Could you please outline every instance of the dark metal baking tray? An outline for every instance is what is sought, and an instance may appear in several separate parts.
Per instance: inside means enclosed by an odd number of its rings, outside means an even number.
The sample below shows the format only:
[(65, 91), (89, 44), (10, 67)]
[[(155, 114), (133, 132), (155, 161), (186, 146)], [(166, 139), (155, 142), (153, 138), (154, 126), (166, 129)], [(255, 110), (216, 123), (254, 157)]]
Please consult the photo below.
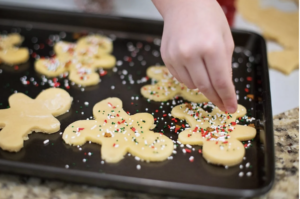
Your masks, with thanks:
[[(191, 154), (196, 158), (193, 163), (189, 162), (189, 154), (183, 154), (180, 147), (177, 148), (177, 153), (172, 160), (168, 160), (158, 163), (137, 162), (132, 156), (127, 156), (117, 164), (101, 164), (100, 153), (100, 145), (86, 143), (81, 149), (70, 146), (64, 143), (59, 133), (48, 135), (40, 133), (32, 133), (19, 153), (10, 153), (0, 149), (0, 168), (2, 172), (14, 173), (95, 185), (103, 187), (179, 196), (203, 198), (241, 198), (257, 196), (265, 193), (271, 188), (274, 178), (274, 153), (272, 115), (265, 40), (255, 33), (236, 30), (231, 30), (236, 46), (233, 56), (233, 78), (239, 97), (238, 102), (246, 107), (249, 115), (256, 117), (257, 136), (252, 142), (252, 146), (246, 150), (246, 159), (241, 163), (242, 169), (238, 165), (227, 169), (223, 167), (208, 164), (198, 152), (199, 146)], [(41, 76), (34, 71), (34, 56), (51, 56), (53, 52), (50, 40), (57, 38), (68, 41), (75, 41), (74, 37), (81, 34), (94, 33), (101, 33), (115, 39), (113, 55), (118, 59), (117, 71), (108, 70), (108, 74), (103, 77), (100, 84), (83, 89), (75, 85), (71, 86), (67, 90), (74, 99), (70, 112), (57, 118), (61, 121), (61, 132), (72, 122), (92, 116), (92, 108), (94, 104), (105, 98), (115, 96), (121, 98), (124, 105), (124, 109), (132, 114), (143, 111), (147, 108), (150, 113), (154, 112), (154, 117), (162, 117), (162, 109), (169, 113), (172, 109), (165, 104), (154, 102), (149, 103), (140, 94), (140, 88), (151, 80), (139, 84), (135, 83), (146, 75), (147, 66), (163, 63), (159, 53), (159, 40), (163, 27), (162, 22), (100, 15), (12, 7), (1, 5), (0, 10), (0, 33), (19, 32), (25, 39), (22, 45), (27, 47), (33, 51), (29, 62), (15, 67), (0, 65), (0, 109), (6, 108), (8, 104), (8, 97), (16, 91), (25, 93), (31, 97), (36, 97), (39, 92), (49, 87), (48, 83), (42, 86)], [(176, 141), (177, 135), (168, 131), (163, 122), (159, 122), (156, 131), (164, 130), (164, 134)], [(25, 76), (31, 81), (29, 85), (23, 85), (20, 79)], [(143, 46), (134, 57), (130, 49)], [(247, 94), (253, 94), (256, 98), (252, 101), (243, 96)], [(65, 78), (58, 78), (63, 88)], [(128, 78), (132, 78), (136, 82), (131, 85)], [(166, 123), (171, 123), (171, 118), (165, 118)], [(51, 141), (46, 145), (42, 142), (47, 139)], [(122, 74), (123, 70), (128, 70), (128, 75)], [(137, 164), (141, 164), (141, 170), (136, 169)], [(252, 176), (247, 176), (246, 172), (251, 172)], [(239, 177), (241, 171), (246, 175)], [(83, 102), (89, 102), (88, 107)], [(67, 170), (64, 165), (70, 165)], [(251, 166), (245, 167), (248, 162)], [(121, 83), (125, 80), (126, 84)]]

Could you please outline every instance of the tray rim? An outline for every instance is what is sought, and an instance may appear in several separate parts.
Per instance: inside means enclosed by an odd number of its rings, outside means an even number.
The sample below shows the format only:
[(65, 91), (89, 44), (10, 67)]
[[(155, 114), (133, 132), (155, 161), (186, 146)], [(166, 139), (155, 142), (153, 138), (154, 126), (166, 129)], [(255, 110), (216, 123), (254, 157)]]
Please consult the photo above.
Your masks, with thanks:
[[(262, 62), (264, 85), (266, 91), (264, 94), (265, 119), (266, 125), (266, 133), (270, 134), (266, 143), (266, 154), (268, 151), (267, 168), (269, 171), (269, 175), (263, 187), (255, 189), (240, 189), (224, 188), (173, 182), (149, 179), (124, 176), (109, 174), (104, 174), (79, 170), (69, 170), (64, 168), (60, 168), (42, 165), (4, 160), (0, 160), (0, 170), (11, 173), (28, 175), (79, 183), (84, 183), (109, 188), (124, 189), (132, 191), (142, 191), (152, 193), (175, 195), (173, 193), (175, 190), (177, 196), (197, 196), (199, 194), (204, 194), (217, 196), (242, 197), (252, 197), (265, 194), (267, 192), (272, 188), (275, 176), (275, 157), (273, 131), (273, 123), (268, 66), (266, 48), (266, 42), (262, 36), (254, 32), (242, 30), (232, 29), (232, 32), (254, 35), (259, 39), (262, 49), (262, 56), (266, 58)], [(91, 18), (95, 20), (106, 20), (116, 22), (129, 23), (133, 23), (133, 25), (142, 24), (146, 24), (155, 28), (150, 34), (160, 35), (162, 32), (163, 22), (158, 20), (154, 20), (102, 15), (87, 13), (42, 9), (37, 9), (12, 6), (8, 6), (0, 3), (0, 19), (17, 20), (16, 15), (13, 18), (11, 13), (18, 12), (27, 13), (29, 17), (19, 19), (19, 20), (30, 23), (28, 19), (31, 15), (35, 15), (39, 14), (52, 16), (63, 15), (66, 17), (76, 16), (84, 19)], [(132, 187), (139, 187), (140, 189), (117, 185), (117, 186), (112, 185), (113, 182), (124, 183)], [(92, 183), (87, 182), (89, 179), (93, 179)], [(77, 23), (76, 27), (84, 27)], [(46, 170), (48, 174), (44, 175), (40, 173), (45, 173)], [(131, 32), (132, 28), (126, 31)], [(99, 27), (95, 27), (95, 29), (99, 29)], [(32, 20), (37, 19), (33, 17)], [(81, 178), (78, 180), (74, 178)]]

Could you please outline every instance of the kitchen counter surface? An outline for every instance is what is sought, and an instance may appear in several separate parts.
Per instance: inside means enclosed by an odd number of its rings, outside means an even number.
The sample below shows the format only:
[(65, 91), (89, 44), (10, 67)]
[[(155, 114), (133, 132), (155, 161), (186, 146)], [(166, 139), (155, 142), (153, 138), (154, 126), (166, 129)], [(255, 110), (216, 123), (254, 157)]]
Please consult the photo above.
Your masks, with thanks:
[[(137, 193), (113, 190), (111, 189), (103, 189), (95, 187), (62, 182), (29, 177), (23, 177), (16, 175), (12, 175), (0, 174), (0, 199), (37, 199), (74, 199), (119, 198), (131, 198), (152, 199), (167, 198), (164, 196), (160, 196), (149, 194)], [(265, 196), (260, 197), (260, 199), (273, 198), (287, 198), (291, 199), (299, 197), (299, 136), (299, 107), (275, 116), (274, 121), (275, 148), (276, 164), (276, 173), (274, 186), (270, 192)]]

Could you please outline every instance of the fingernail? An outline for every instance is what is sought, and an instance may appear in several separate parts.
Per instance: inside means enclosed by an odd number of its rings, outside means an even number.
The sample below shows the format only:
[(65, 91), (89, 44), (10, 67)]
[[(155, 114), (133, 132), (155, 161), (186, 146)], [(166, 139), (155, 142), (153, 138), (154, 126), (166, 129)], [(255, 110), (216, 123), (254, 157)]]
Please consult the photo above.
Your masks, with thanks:
[(236, 108), (234, 107), (227, 107), (227, 111), (230, 113), (235, 113), (236, 112)]

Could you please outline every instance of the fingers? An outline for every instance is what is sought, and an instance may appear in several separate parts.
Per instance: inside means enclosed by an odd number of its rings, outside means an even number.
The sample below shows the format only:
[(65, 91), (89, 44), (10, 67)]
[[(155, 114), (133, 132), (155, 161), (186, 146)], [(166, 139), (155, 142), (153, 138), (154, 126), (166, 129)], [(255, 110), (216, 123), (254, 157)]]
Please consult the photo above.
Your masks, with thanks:
[(208, 74), (203, 62), (200, 57), (196, 59), (195, 59), (188, 63), (187, 62), (190, 75), (194, 84), (199, 90), (201, 92), (214, 104), (220, 108), (222, 110), (226, 109), (225, 108), (221, 99), (216, 91), (212, 85)]
[[(205, 53), (204, 54), (204, 60), (207, 71), (211, 81), (212, 85), (221, 99), (223, 103), (225, 108), (228, 112), (233, 113), (237, 110), (237, 103), (234, 86), (232, 80), (231, 76), (232, 78), (231, 70), (229, 67), (231, 68), (231, 63), (229, 63), (229, 60), (227, 52), (227, 51), (224, 44), (220, 48), (220, 44), (218, 48), (208, 47)], [(228, 65), (226, 66), (223, 65)]]

